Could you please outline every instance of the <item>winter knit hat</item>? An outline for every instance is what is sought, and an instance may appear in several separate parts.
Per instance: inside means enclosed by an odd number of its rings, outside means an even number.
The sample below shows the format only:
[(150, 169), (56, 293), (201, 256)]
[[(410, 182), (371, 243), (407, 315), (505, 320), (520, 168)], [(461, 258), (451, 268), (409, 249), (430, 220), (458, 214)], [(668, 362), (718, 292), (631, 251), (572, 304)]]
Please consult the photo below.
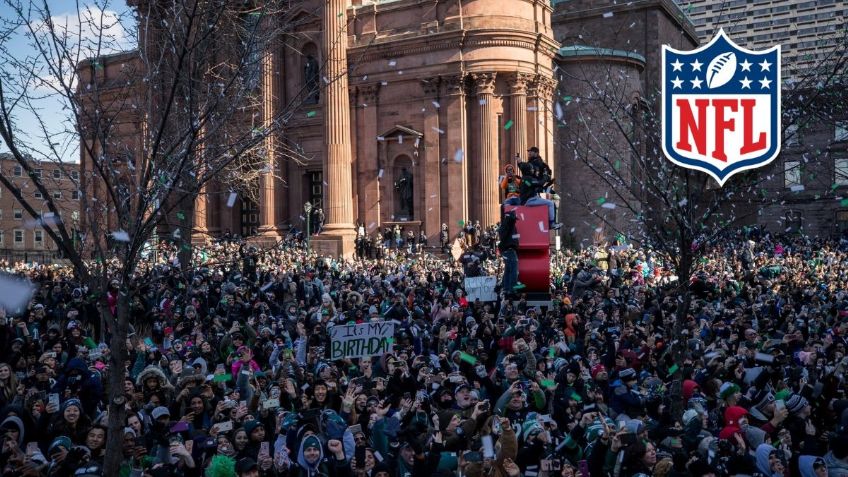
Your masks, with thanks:
[(596, 364), (596, 365), (592, 367), (590, 371), (592, 379), (596, 379), (596, 378), (598, 374), (604, 372), (608, 372), (603, 364)]
[(304, 440), (303, 445), (303, 449), (305, 450), (310, 448), (314, 448), (321, 449), (321, 444), (318, 438), (314, 435), (308, 435)]
[(726, 382), (721, 385), (719, 392), (719, 397), (724, 400), (726, 400), (741, 390), (739, 386), (734, 383), (730, 382)]
[(697, 418), (699, 414), (696, 410), (692, 409), (687, 409), (684, 413), (682, 417), (682, 421), (684, 425), (687, 425), (696, 418)]
[(61, 411), (64, 412), (68, 407), (75, 406), (81, 413), (82, 411), (82, 406), (80, 400), (75, 398), (72, 398), (67, 400), (62, 404)]
[(796, 414), (803, 410), (808, 404), (808, 401), (803, 397), (797, 394), (793, 394), (785, 401), (787, 410), (792, 414)]

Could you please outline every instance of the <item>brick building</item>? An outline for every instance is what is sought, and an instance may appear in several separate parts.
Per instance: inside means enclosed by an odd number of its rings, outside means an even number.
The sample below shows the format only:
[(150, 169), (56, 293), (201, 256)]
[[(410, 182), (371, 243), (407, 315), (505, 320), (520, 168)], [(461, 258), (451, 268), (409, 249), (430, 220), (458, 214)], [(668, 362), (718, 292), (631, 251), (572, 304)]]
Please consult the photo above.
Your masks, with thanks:
[[(13, 260), (47, 261), (59, 257), (56, 245), (43, 229), (40, 222), (32, 217), (18, 202), (9, 190), (0, 185), (0, 259)], [(32, 166), (49, 192), (60, 211), (60, 219), (72, 224), (78, 219), (80, 195), (78, 185), (80, 178), (78, 164), (61, 164), (33, 161)], [(34, 206), (45, 207), (41, 212), (47, 222), (54, 220), (43, 203), (44, 196), (33, 186), (33, 182), (19, 164), (8, 153), (0, 154), (0, 172), (22, 190), (23, 195)], [(74, 225), (69, 230), (78, 229)]]
[[(444, 222), (454, 235), (466, 220), (497, 223), (500, 195), (496, 183), (505, 166), (534, 144), (554, 170), (561, 190), (577, 184), (595, 184), (600, 195), (605, 187), (592, 173), (575, 165), (568, 153), (569, 117), (579, 108), (562, 100), (581, 86), (569, 80), (569, 72), (594, 70), (600, 79), (613, 67), (627, 76), (626, 94), (637, 100), (658, 89), (660, 44), (686, 49), (697, 45), (697, 35), (673, 0), (638, 0), (631, 2), (572, 0), (452, 0), (426, 3), (415, 0), (370, 1), (366, 0), (299, 1), (290, 16), (297, 19), (297, 33), (267, 48), (258, 76), (264, 99), (259, 117), (274, 117), (285, 105), (298, 104), (284, 132), (272, 140), (299, 152), (296, 162), (271, 152), (267, 162), (279, 168), (281, 180), (262, 179), (258, 201), (241, 198), (229, 208), (226, 184), (210, 184), (195, 205), (195, 228), (199, 234), (240, 233), (277, 237), (291, 227), (304, 228), (304, 203), (324, 208), (330, 232), (349, 239), (357, 222), (371, 232), (396, 223), (423, 230), (434, 242)], [(572, 241), (590, 238), (595, 228), (584, 213), (563, 203), (559, 212)], [(334, 65), (340, 61), (347, 65), (344, 81), (324, 81), (317, 95), (308, 86), (318, 65)], [(130, 51), (118, 60), (107, 58), (99, 62), (101, 75), (119, 74), (118, 65), (129, 61)], [(144, 154), (143, 141), (121, 133), (127, 154)], [(405, 204), (396, 185), (401, 177), (412, 177), (411, 200)], [(343, 47), (326, 32), (346, 24), (348, 33)], [(137, 123), (138, 137), (145, 127)], [(124, 124), (143, 120), (141, 115)]]

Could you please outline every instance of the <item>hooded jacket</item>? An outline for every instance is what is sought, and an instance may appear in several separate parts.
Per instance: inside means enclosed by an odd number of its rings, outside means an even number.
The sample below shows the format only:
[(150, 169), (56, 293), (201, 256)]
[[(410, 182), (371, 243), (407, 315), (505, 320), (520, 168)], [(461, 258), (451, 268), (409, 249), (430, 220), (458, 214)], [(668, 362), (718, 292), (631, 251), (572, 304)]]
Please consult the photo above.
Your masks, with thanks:
[(738, 406), (731, 406), (726, 409), (724, 414), (725, 420), (725, 426), (721, 431), (719, 435), (719, 439), (731, 439), (734, 434), (738, 433), (741, 429), (739, 423), (740, 419), (748, 414), (747, 410)]

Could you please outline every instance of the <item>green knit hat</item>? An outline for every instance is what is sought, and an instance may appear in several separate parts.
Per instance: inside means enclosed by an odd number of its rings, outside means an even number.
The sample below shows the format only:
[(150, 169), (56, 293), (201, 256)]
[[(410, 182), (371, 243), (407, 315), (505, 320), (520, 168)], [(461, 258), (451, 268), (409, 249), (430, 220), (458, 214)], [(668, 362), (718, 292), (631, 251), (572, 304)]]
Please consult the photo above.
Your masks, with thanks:
[(730, 382), (726, 382), (720, 387), (720, 391), (719, 395), (721, 399), (725, 400), (732, 396), (736, 393), (740, 391), (740, 387), (734, 383)]

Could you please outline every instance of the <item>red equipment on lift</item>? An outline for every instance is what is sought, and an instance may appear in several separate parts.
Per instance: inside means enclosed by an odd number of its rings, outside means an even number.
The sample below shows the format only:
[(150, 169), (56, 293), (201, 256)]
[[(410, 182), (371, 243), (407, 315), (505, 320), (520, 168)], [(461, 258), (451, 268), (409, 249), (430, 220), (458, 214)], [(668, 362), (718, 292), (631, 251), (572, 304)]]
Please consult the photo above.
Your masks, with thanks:
[(519, 244), (517, 251), (519, 273), (517, 279), (527, 287), (520, 292), (528, 294), (528, 305), (532, 302), (542, 305), (550, 302), (550, 231), (548, 221), (548, 209), (546, 205), (528, 206), (520, 206), (504, 205), (505, 212), (514, 211), (516, 216), (516, 232), (519, 236), (518, 240)]

